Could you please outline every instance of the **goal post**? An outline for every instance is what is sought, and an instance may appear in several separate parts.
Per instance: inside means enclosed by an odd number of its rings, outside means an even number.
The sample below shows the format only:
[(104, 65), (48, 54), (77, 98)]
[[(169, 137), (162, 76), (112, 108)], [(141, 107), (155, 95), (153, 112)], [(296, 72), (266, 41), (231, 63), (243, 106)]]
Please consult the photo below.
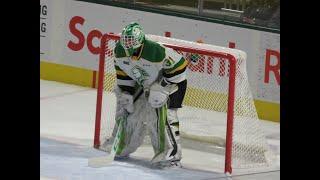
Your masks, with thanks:
[[(268, 150), (265, 138), (259, 126), (259, 121), (251, 93), (246, 70), (246, 53), (239, 50), (181, 40), (172, 38), (153, 35), (145, 35), (149, 39), (155, 41), (183, 55), (188, 62), (187, 80), (188, 84), (185, 100), (182, 109), (187, 108), (187, 110), (181, 112), (180, 123), (181, 137), (195, 139), (206, 142), (211, 142), (215, 138), (212, 132), (215, 125), (213, 122), (221, 123), (224, 128), (223, 133), (225, 133), (224, 137), (219, 137), (224, 140), (225, 149), (224, 172), (231, 174), (233, 166), (250, 167), (268, 163), (265, 154)], [(120, 39), (119, 35), (110, 33), (102, 35), (101, 42), (99, 60), (99, 68), (97, 94), (96, 114), (95, 121), (94, 146), (98, 150), (103, 140), (111, 135), (114, 122), (114, 108), (111, 104), (116, 102), (109, 100), (105, 100), (104, 96), (114, 99), (113, 90), (115, 83), (115, 72), (113, 64), (114, 57), (113, 50), (115, 43)]]

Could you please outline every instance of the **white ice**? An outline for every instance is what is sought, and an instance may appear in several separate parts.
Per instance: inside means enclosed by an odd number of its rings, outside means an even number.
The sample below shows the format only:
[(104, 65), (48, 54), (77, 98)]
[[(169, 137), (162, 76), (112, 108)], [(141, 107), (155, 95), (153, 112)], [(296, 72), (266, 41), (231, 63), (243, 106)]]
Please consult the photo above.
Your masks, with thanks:
[(222, 160), (224, 155), (211, 155), (214, 154), (198, 149), (192, 149), (184, 145), (182, 165), (185, 167), (181, 169), (159, 170), (150, 168), (149, 159), (153, 156), (152, 148), (146, 145), (141, 147), (126, 161), (115, 161), (110, 167), (96, 168), (88, 167), (88, 158), (95, 157), (108, 154), (97, 150), (92, 147), (93, 143), (94, 124), (96, 100), (96, 89), (89, 88), (66, 84), (52, 81), (40, 80), (40, 179), (57, 179), (61, 180), (78, 179), (92, 179), (96, 180), (115, 179), (148, 179), (152, 180), (173, 179), (188, 179), (192, 180), (203, 179), (221, 179), (248, 180), (259, 179), (263, 180), (276, 179), (280, 179), (280, 124), (267, 121), (262, 121), (263, 129), (266, 133), (268, 143), (277, 159), (276, 164), (271, 168), (267, 168), (254, 173), (250, 172), (246, 173), (233, 173), (231, 177), (227, 177), (222, 171), (223, 167), (216, 169), (215, 163)]

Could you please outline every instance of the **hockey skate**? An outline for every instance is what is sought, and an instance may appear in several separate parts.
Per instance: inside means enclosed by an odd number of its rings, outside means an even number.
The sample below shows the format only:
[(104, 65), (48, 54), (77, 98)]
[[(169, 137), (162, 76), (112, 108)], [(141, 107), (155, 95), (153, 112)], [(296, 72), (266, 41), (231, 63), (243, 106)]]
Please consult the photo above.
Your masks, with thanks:
[(169, 161), (162, 161), (155, 163), (152, 164), (152, 167), (158, 169), (168, 169), (181, 168), (182, 166), (180, 160), (173, 160)]
[(123, 161), (128, 159), (131, 157), (128, 155), (123, 155), (125, 156), (121, 155), (115, 155), (114, 160), (119, 161)]

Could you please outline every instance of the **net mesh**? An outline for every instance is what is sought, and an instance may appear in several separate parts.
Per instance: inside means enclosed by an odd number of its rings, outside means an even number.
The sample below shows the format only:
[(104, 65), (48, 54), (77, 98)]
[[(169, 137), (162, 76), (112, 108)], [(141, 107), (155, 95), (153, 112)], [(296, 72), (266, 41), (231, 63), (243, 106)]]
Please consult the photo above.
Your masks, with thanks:
[[(226, 142), (226, 130), (228, 106), (230, 65), (228, 59), (223, 58), (212, 55), (205, 55), (205, 51), (212, 51), (230, 54), (236, 59), (236, 68), (235, 89), (234, 109), (232, 139), (232, 168), (250, 168), (269, 165), (269, 152), (264, 134), (259, 124), (259, 121), (250, 89), (246, 69), (246, 54), (239, 50), (227, 48), (159, 36), (151, 35), (147, 35), (147, 38), (165, 45), (174, 45), (178, 47), (188, 47), (193, 49), (193, 52), (187, 50), (176, 48), (175, 50), (189, 61), (187, 71), (187, 77), (188, 85), (184, 101), (183, 106), (178, 112), (180, 123), (180, 130), (182, 138), (187, 138), (214, 144), (221, 146), (225, 146)], [(102, 113), (100, 137), (101, 141), (111, 136), (113, 125), (114, 127), (115, 96), (112, 92), (115, 84), (114, 56), (113, 51), (116, 41), (111, 39), (107, 41), (105, 49), (105, 59), (103, 87), (104, 93), (102, 104)], [(198, 49), (205, 50), (198, 53)]]

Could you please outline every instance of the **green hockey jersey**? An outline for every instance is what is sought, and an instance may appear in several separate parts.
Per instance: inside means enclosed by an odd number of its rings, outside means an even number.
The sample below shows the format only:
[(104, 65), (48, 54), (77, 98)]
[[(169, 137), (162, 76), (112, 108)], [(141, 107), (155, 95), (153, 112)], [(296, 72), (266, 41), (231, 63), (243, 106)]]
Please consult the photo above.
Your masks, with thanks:
[(186, 69), (188, 63), (183, 56), (174, 51), (173, 49), (165, 47), (159, 43), (146, 39), (144, 43), (138, 56), (127, 57), (125, 51), (119, 42), (116, 45), (115, 50), (114, 48), (115, 62), (114, 60), (115, 65), (117, 80), (117, 85), (122, 89), (131, 92), (133, 91), (133, 89), (137, 84), (144, 87), (148, 87), (161, 76), (169, 83), (178, 83), (186, 79)]

